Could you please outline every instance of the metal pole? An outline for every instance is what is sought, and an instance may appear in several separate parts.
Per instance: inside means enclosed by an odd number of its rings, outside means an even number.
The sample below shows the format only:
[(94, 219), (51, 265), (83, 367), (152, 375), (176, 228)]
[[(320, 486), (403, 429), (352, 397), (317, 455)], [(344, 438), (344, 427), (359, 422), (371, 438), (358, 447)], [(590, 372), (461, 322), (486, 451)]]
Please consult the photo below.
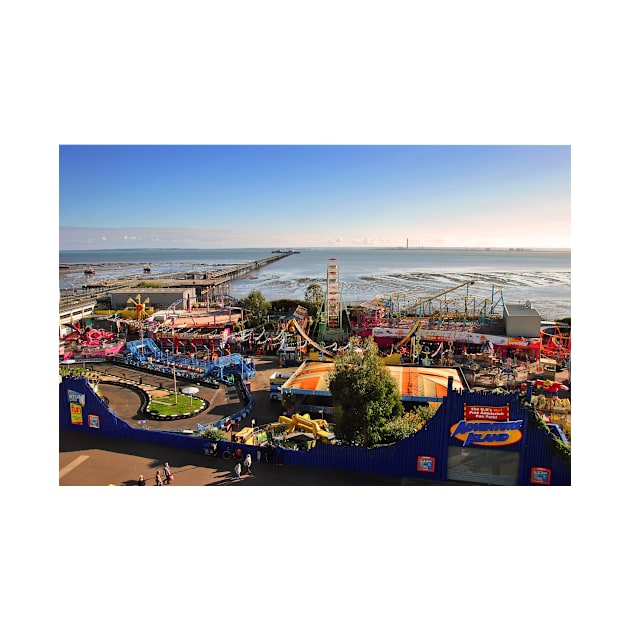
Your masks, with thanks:
[(175, 403), (177, 403), (177, 385), (176, 380), (175, 361), (175, 357), (173, 354), (173, 373), (174, 383), (175, 399)]

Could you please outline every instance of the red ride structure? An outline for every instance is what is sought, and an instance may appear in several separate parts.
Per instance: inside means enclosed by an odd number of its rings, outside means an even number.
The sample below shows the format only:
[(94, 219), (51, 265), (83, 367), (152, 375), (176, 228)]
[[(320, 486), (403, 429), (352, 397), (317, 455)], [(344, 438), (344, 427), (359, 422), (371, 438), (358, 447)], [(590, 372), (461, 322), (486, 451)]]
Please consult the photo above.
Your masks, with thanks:
[(561, 363), (570, 358), (571, 352), (571, 330), (568, 324), (553, 323), (548, 326), (541, 326), (541, 356), (554, 359)]

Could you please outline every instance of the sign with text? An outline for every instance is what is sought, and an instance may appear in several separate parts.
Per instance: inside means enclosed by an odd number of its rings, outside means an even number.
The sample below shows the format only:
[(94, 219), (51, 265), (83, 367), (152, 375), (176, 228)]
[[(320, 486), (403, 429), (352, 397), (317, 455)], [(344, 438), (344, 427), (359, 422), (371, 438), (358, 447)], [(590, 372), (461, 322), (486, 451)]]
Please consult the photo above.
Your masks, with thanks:
[(78, 404), (70, 403), (70, 413), (71, 423), (75, 425), (83, 425), (83, 414), (82, 416), (83, 407)]
[(85, 394), (71, 390), (66, 391), (68, 395), (68, 399), (71, 404), (79, 404), (82, 408), (85, 404)]
[(431, 472), (431, 473), (435, 472), (435, 466), (436, 460), (434, 457), (426, 456), (418, 456), (417, 461), (417, 471), (420, 472)]
[(522, 421), (509, 421), (509, 406), (464, 405), (464, 419), (451, 426), (449, 436), (463, 442), (463, 446), (506, 446), (520, 441), (522, 437)]
[(71, 423), (75, 425), (83, 425), (83, 408), (85, 404), (85, 395), (81, 393), (69, 389), (67, 392), (70, 409), (70, 415)]
[(531, 469), (530, 482), (532, 483), (544, 485), (550, 485), (551, 471), (550, 469), (539, 467), (534, 467)]
[(507, 405), (495, 407), (496, 406), (472, 405), (468, 405), (464, 404), (464, 420), (473, 420), (504, 421), (509, 419), (509, 406)]

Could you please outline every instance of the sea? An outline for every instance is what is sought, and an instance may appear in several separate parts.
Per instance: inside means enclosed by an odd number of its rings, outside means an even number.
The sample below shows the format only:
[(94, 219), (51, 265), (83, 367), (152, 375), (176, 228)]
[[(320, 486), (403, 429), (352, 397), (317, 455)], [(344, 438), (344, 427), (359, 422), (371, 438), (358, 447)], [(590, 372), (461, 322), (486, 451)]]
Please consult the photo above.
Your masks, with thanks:
[[(378, 298), (393, 303), (409, 302), (434, 297), (448, 291), (457, 296), (455, 288), (472, 280), (476, 283), (462, 288), (468, 300), (492, 300), (492, 304), (528, 304), (539, 312), (543, 320), (558, 320), (571, 316), (571, 250), (430, 248), (305, 248), (231, 283), (229, 293), (234, 298), (246, 297), (253, 290), (260, 290), (267, 300), (288, 299), (303, 299), (309, 285), (317, 283), (325, 292), (328, 262), (333, 258), (338, 266), (340, 292), (343, 303), (349, 306)], [(271, 249), (253, 248), (249, 249), (140, 249), (59, 251), (59, 289), (77, 288), (86, 284), (85, 268), (89, 266), (95, 271), (88, 281), (94, 283), (124, 278), (133, 279), (171, 276), (188, 272), (204, 272), (273, 256)], [(150, 266), (151, 274), (144, 273), (145, 266)]]

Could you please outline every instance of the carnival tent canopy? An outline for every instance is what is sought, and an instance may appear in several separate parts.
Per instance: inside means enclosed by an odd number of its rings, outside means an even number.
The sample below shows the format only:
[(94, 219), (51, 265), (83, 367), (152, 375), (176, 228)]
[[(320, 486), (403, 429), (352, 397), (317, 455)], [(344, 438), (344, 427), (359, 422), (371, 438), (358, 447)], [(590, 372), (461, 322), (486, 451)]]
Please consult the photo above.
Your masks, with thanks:
[[(453, 377), (453, 390), (460, 390), (468, 389), (459, 370), (454, 368), (426, 367), (403, 365), (386, 365), (385, 367), (393, 377), (397, 385), (402, 399), (410, 401), (420, 401), (427, 398), (444, 398), (447, 394), (449, 377)], [(282, 387), (282, 391), (297, 394), (330, 395), (328, 387), (328, 378), (334, 369), (334, 364), (330, 362), (306, 361), (297, 370), (285, 383)]]

